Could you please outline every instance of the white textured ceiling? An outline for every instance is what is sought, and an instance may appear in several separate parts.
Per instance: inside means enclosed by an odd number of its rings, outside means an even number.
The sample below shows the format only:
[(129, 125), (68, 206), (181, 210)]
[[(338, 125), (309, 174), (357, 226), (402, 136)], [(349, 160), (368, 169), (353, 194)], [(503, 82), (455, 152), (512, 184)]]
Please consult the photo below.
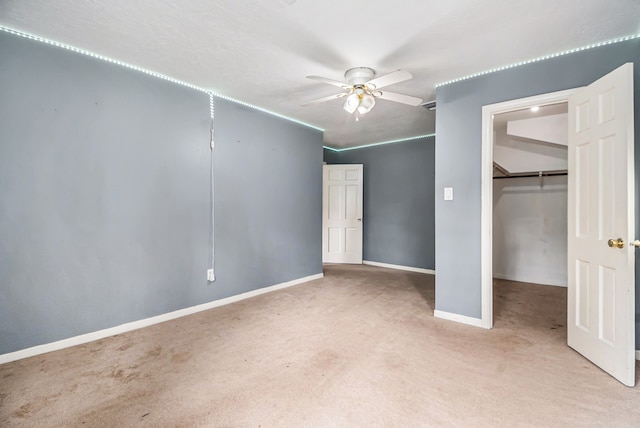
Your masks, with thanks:
[(341, 81), (346, 69), (357, 66), (371, 67), (380, 75), (402, 68), (412, 73), (414, 79), (388, 87), (392, 91), (420, 97), (426, 101), (435, 99), (435, 84), (501, 66), (640, 32), (640, 0), (634, 0), (340, 0), (155, 0), (1, 0), (0, 5), (0, 25), (74, 46), (183, 80), (224, 95), (324, 129), (324, 143), (333, 147), (347, 147), (434, 133), (435, 114), (424, 109), (380, 100), (372, 111), (357, 122), (342, 109), (340, 100), (304, 107), (299, 106), (304, 102), (335, 93), (335, 87), (306, 79), (306, 75), (318, 75)]

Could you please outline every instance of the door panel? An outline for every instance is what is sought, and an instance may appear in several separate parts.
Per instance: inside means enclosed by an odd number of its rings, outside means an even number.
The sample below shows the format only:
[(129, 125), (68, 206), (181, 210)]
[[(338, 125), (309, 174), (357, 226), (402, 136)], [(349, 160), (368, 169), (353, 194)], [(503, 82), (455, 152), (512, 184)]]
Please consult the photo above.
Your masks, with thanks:
[[(633, 118), (633, 64), (626, 64), (571, 96), (569, 100), (569, 199), (568, 203), (569, 219), (568, 253), (569, 259), (568, 308), (568, 344), (583, 355), (626, 385), (633, 386), (635, 382), (635, 317), (634, 248), (628, 244), (635, 239), (634, 211)], [(623, 248), (609, 245), (609, 239), (624, 241)]]
[(576, 260), (576, 278), (575, 282), (576, 286), (575, 294), (576, 306), (575, 324), (586, 332), (589, 332), (589, 322), (590, 318), (589, 309), (589, 292), (590, 288), (589, 283), (589, 278), (590, 264), (582, 260)]

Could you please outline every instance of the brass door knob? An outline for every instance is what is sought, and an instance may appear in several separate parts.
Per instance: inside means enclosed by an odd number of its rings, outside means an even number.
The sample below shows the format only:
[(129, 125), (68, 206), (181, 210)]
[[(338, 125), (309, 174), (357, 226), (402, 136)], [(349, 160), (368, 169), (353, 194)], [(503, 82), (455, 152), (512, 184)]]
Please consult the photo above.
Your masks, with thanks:
[(609, 239), (608, 242), (608, 246), (614, 248), (612, 247), (621, 248), (619, 249), (624, 248), (624, 241), (620, 238), (619, 238), (615, 240), (613, 239)]

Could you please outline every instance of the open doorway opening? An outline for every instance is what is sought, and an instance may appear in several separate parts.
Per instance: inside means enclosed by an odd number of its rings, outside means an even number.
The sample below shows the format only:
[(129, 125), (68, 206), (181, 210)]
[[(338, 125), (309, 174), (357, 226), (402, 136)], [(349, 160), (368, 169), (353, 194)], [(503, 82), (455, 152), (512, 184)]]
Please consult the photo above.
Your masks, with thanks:
[[(494, 319), (493, 314), (493, 269), (493, 224), (494, 220), (493, 211), (494, 202), (493, 193), (494, 172), (496, 168), (494, 164), (494, 117), (506, 113), (521, 111), (523, 115), (525, 110), (536, 106), (540, 108), (567, 102), (574, 90), (568, 90), (508, 101), (483, 107), (482, 114), (483, 133), (482, 138), (482, 180), (481, 184), (482, 192), (481, 198), (482, 202), (482, 208), (481, 221), (482, 225), (481, 250), (483, 255), (481, 265), (482, 313), (481, 325), (485, 328), (492, 328)], [(503, 175), (516, 173), (503, 168)]]
[[(493, 121), (493, 276), (494, 322), (499, 322), (501, 316), (518, 307), (519, 322), (526, 324), (528, 320), (548, 319), (551, 330), (566, 331), (567, 243), (567, 195), (568, 127), (567, 101), (540, 106), (536, 105), (494, 115)], [(549, 286), (562, 287), (562, 291), (554, 288)]]

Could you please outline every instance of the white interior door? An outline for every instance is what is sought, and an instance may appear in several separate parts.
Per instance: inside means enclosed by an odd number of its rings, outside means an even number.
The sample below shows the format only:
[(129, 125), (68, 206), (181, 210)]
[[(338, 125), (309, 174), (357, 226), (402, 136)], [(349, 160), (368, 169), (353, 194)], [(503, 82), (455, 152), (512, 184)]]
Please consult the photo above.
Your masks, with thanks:
[(568, 345), (626, 385), (633, 386), (635, 382), (635, 320), (634, 247), (629, 243), (635, 239), (634, 217), (633, 98), (633, 64), (626, 64), (587, 87), (579, 90), (569, 98), (568, 263)]
[(360, 163), (351, 165), (323, 165), (323, 262), (362, 264), (362, 235), (363, 167)]

